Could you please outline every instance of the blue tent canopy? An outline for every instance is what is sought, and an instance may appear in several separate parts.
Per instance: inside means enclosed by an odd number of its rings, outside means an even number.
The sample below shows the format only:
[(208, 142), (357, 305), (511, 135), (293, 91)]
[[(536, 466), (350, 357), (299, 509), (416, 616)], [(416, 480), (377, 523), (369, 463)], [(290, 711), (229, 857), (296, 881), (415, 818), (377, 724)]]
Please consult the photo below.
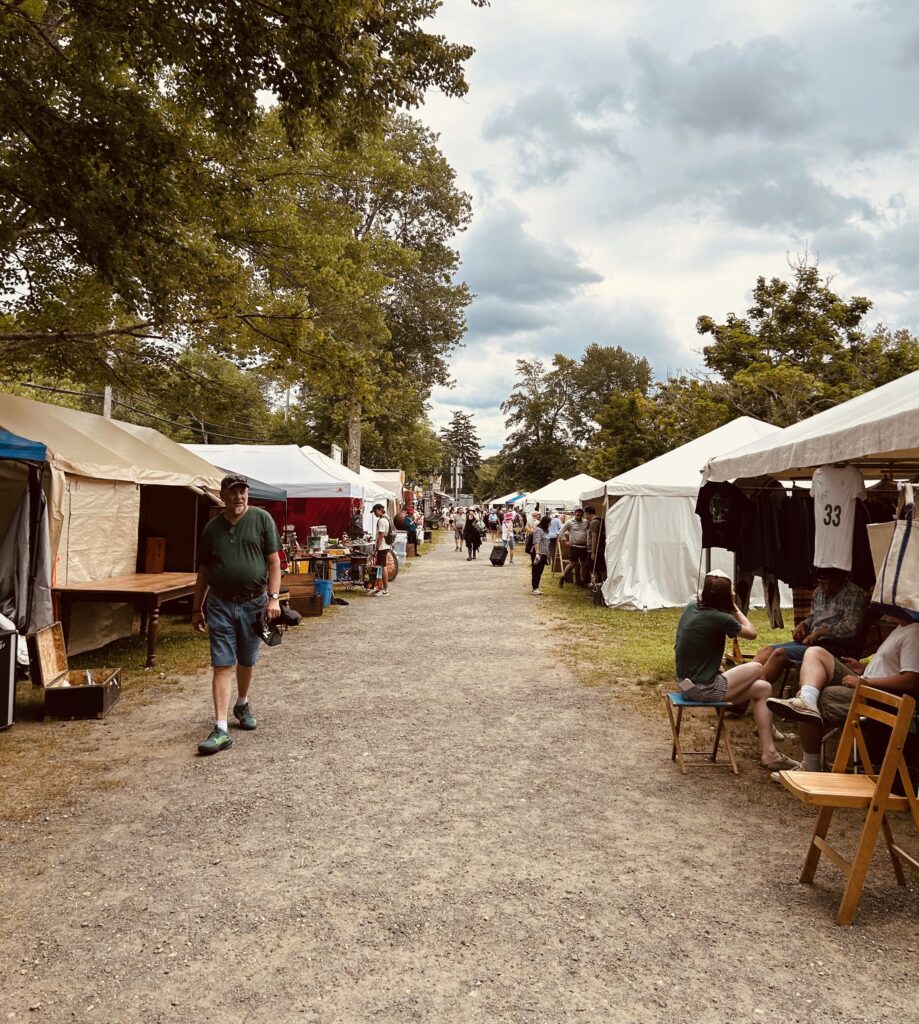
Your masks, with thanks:
[[(265, 501), (278, 501), (282, 502), (287, 501), (287, 491), (251, 477), (247, 476), (250, 498)], [(222, 468), (225, 474), (235, 473), (239, 471), (230, 469)]]
[(44, 444), (27, 439), (0, 428), (0, 459), (7, 459), (34, 462), (44, 462), (46, 457), (46, 448)]

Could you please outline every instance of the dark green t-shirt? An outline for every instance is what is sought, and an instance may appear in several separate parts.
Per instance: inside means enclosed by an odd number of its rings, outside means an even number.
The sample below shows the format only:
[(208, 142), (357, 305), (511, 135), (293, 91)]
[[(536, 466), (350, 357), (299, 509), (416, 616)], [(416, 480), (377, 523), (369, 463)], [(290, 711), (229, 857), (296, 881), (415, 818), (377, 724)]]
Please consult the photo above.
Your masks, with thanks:
[(211, 520), (204, 529), (199, 550), (198, 562), (209, 569), (208, 577), (209, 587), (220, 597), (236, 596), (245, 592), (256, 592), (265, 589), (268, 579), (266, 558), (281, 549), (278, 532), (270, 515), (262, 509), (251, 506), (235, 525), (231, 525), (222, 514)]
[(719, 674), (725, 648), (725, 637), (736, 637), (740, 633), (741, 625), (734, 616), (715, 609), (700, 608), (695, 600), (686, 606), (679, 622), (676, 635), (675, 648), (676, 674), (679, 679), (687, 678), (700, 685), (708, 685)]

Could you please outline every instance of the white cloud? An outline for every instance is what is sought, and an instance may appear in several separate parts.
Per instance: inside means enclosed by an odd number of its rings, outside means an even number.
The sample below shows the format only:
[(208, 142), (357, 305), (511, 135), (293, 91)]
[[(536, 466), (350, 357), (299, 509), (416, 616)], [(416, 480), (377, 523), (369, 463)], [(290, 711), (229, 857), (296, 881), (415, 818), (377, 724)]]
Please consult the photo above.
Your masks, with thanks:
[(468, 345), (453, 361), (459, 390), (435, 395), (437, 416), (455, 406), (473, 409), (491, 445), (499, 445), (504, 429), (498, 406), (513, 386), (513, 363), (519, 355), (579, 354), (589, 342), (619, 344), (649, 358), (659, 375), (699, 362), (695, 317), (744, 311), (757, 274), (786, 275), (788, 253), (816, 252), (840, 290), (875, 298), (877, 315), (891, 326), (919, 325), (919, 105), (919, 6), (905, 0), (840, 0), (828, 20), (825, 7), (786, 0), (744, 5), (732, 0), (620, 0), (583, 0), (562, 6), (553, 0), (504, 0), (480, 11), (464, 0), (446, 0), (436, 28), (478, 48), (469, 68), (470, 94), (460, 102), (434, 97), (420, 115), (442, 133), (441, 146), (474, 199), (475, 221), (460, 240), (464, 275), (478, 296), (470, 312)]

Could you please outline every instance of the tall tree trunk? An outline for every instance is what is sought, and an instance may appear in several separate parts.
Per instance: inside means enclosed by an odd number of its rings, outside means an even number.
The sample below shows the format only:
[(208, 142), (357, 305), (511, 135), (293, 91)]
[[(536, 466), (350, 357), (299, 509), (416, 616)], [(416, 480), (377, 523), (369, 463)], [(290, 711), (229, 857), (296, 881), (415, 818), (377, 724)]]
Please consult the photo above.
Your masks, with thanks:
[(347, 442), (348, 449), (347, 462), (347, 467), (355, 473), (359, 472), (361, 456), (361, 423), (362, 408), (360, 402), (353, 402), (350, 408), (348, 417)]

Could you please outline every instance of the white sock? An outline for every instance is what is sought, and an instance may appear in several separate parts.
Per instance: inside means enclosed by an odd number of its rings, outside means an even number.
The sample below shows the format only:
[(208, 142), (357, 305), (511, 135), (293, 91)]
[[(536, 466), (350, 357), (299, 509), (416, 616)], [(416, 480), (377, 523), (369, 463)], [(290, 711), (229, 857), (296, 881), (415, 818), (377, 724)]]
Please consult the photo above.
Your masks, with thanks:
[(810, 753), (804, 752), (803, 757), (803, 763), (805, 771), (821, 771), (821, 761), (819, 753)]
[(813, 707), (817, 707), (819, 701), (820, 691), (818, 687), (806, 685), (800, 688), (800, 695), (804, 702)]
[(216, 727), (224, 732), (228, 732), (228, 727), (227, 720), (215, 720)]
[(243, 698), (238, 698), (235, 705), (237, 707), (243, 707), (249, 703), (248, 697)]

